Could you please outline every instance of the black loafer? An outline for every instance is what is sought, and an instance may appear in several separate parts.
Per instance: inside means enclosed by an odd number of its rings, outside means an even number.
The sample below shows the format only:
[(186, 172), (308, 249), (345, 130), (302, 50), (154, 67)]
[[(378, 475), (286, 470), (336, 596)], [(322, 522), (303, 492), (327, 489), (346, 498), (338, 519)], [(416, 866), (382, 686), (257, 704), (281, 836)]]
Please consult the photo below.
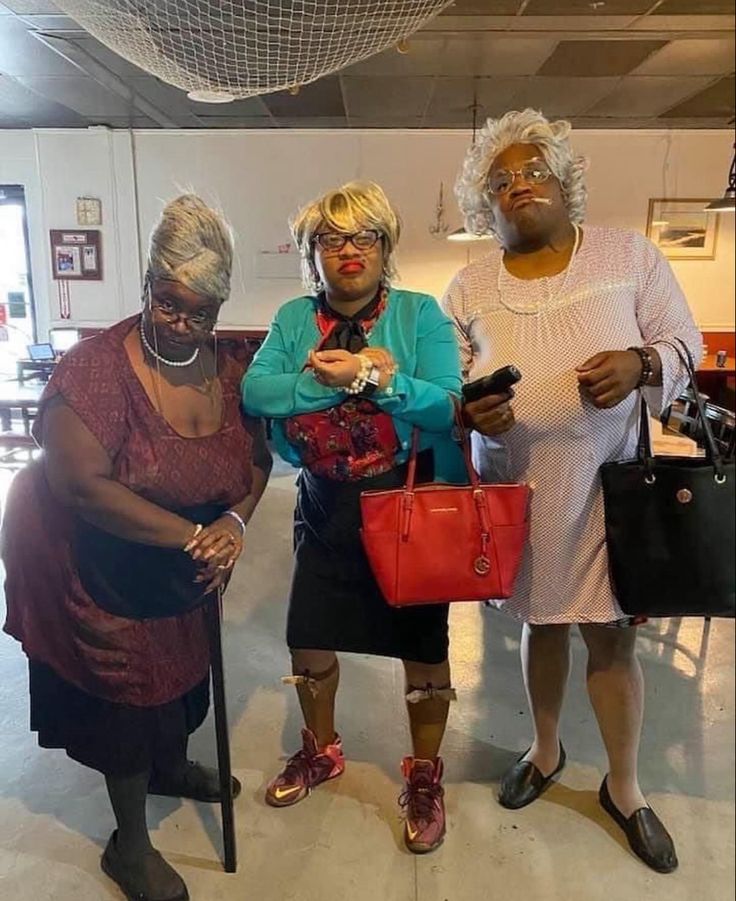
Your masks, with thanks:
[(633, 852), (652, 869), (660, 873), (671, 873), (679, 866), (673, 840), (664, 825), (650, 807), (639, 808), (628, 819), (619, 811), (613, 803), (609, 793), (606, 776), (603, 781), (599, 793), (600, 804), (623, 831)]
[[(216, 803), (221, 800), (220, 795), (219, 785), (213, 790), (211, 779), (201, 764), (189, 761), (187, 768), (183, 775), (174, 779), (169, 779), (165, 775), (154, 773), (150, 779), (148, 792), (152, 794), (172, 797), (185, 798), (207, 803)], [(239, 780), (232, 776), (233, 798), (237, 798), (243, 789)]]
[(523, 759), (527, 752), (505, 773), (502, 779), (498, 796), (499, 803), (505, 808), (514, 810), (522, 808), (536, 800), (548, 787), (553, 780), (564, 768), (566, 761), (566, 754), (564, 748), (560, 742), (560, 754), (557, 767), (550, 775), (545, 777), (537, 767), (532, 763)]
[[(150, 850), (133, 863), (124, 860), (118, 852), (116, 841), (117, 829), (111, 836), (101, 859), (101, 867), (104, 873), (118, 885), (129, 901), (189, 901), (190, 897), (186, 886), (181, 878), (156, 850)], [(158, 892), (152, 894), (148, 886), (157, 879), (161, 882), (162, 872), (166, 884), (171, 884), (171, 890), (165, 896)]]

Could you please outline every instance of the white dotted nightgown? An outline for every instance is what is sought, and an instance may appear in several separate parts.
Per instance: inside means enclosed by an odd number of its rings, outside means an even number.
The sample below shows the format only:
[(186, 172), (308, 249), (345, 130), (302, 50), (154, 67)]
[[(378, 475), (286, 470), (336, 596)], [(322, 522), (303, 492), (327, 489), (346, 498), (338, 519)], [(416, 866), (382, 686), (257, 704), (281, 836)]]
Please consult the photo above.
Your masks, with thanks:
[(613, 622), (624, 618), (609, 581), (599, 469), (603, 463), (635, 457), (638, 429), (638, 391), (611, 410), (598, 410), (579, 390), (575, 368), (598, 352), (654, 344), (663, 360), (663, 388), (644, 390), (654, 416), (680, 393), (688, 379), (676, 351), (662, 342), (678, 337), (685, 341), (698, 363), (703, 342), (682, 292), (666, 259), (650, 241), (637, 232), (587, 226), (569, 273), (533, 280), (518, 280), (503, 267), (500, 248), (460, 271), (449, 287), (442, 305), (456, 326), (465, 378), (470, 381), (511, 363), (523, 372), (514, 401), (516, 425), (504, 435), (491, 439), (473, 433), (473, 457), (484, 481), (525, 481), (533, 484), (530, 544), (511, 599), (497, 604), (516, 619), (536, 624)]

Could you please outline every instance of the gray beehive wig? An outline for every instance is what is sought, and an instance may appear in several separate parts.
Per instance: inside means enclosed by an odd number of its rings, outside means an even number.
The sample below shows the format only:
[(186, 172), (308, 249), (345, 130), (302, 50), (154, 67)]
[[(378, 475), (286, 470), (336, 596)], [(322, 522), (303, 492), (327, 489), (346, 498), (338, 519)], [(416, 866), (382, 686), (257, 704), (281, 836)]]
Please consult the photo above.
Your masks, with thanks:
[(184, 194), (167, 204), (151, 234), (149, 245), (148, 264), (149, 277), (177, 281), (195, 293), (223, 302), (229, 297), (233, 257), (233, 241), (231, 228), (221, 214), (207, 206), (200, 198), (193, 194)]

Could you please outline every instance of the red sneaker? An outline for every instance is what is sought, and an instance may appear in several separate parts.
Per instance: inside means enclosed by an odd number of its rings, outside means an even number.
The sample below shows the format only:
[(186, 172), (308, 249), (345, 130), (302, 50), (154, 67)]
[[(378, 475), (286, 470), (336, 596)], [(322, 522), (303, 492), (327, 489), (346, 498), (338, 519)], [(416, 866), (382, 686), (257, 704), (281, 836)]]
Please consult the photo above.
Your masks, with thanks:
[(443, 842), (446, 830), (444, 800), (444, 790), (441, 783), (443, 772), (443, 763), (440, 757), (433, 761), (405, 757), (402, 762), (402, 772), (406, 780), (406, 787), (399, 798), (399, 803), (406, 812), (406, 818), (404, 839), (406, 846), (411, 852), (419, 854), (431, 852)]
[(340, 776), (344, 772), (345, 764), (340, 736), (336, 736), (333, 742), (323, 748), (318, 747), (315, 735), (306, 727), (302, 731), (303, 747), (289, 758), (283, 771), (268, 784), (265, 795), (265, 800), (270, 806), (285, 807), (295, 804), (307, 796), (312, 789), (323, 782)]

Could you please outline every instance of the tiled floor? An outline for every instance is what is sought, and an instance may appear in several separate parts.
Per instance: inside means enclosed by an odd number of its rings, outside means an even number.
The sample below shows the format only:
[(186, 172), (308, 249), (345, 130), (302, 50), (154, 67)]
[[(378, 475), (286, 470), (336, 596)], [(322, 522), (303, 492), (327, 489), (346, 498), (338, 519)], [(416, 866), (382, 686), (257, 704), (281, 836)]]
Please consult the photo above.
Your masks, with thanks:
[[(457, 605), (452, 612), (452, 656), (459, 701), (453, 708), (445, 747), (449, 833), (443, 848), (421, 859), (404, 851), (396, 799), (400, 789), (398, 761), (408, 749), (399, 663), (359, 656), (344, 657), (338, 719), (350, 763), (345, 775), (291, 810), (271, 810), (262, 800), (264, 786), (287, 750), (294, 748), (300, 725), (295, 698), (278, 680), (288, 667), (283, 635), (290, 557), (293, 477), (276, 476), (249, 532), (247, 551), (226, 600), (226, 653), (234, 769), (245, 784), (236, 808), (240, 866), (235, 876), (221, 872), (218, 808), (157, 798), (148, 802), (155, 843), (187, 881), (193, 901), (257, 899), (261, 901), (471, 901), (640, 901), (725, 901), (734, 896), (734, 629), (729, 622), (664, 621), (641, 628), (641, 655), (647, 679), (647, 714), (642, 753), (642, 780), (652, 802), (677, 839), (681, 867), (673, 876), (657, 876), (634, 858), (595, 800), (605, 761), (583, 685), (584, 654), (576, 635), (574, 669), (564, 717), (569, 764), (560, 783), (532, 807), (516, 814), (502, 810), (493, 799), (497, 778), (530, 736), (518, 658), (519, 628), (499, 614), (473, 605)], [(61, 752), (39, 750), (27, 729), (26, 662), (15, 642), (0, 636), (0, 898), (15, 901), (106, 901), (123, 897), (99, 870), (99, 856), (113, 825), (101, 777), (69, 761)], [(210, 719), (191, 742), (198, 758), (214, 763), (214, 732)]]

